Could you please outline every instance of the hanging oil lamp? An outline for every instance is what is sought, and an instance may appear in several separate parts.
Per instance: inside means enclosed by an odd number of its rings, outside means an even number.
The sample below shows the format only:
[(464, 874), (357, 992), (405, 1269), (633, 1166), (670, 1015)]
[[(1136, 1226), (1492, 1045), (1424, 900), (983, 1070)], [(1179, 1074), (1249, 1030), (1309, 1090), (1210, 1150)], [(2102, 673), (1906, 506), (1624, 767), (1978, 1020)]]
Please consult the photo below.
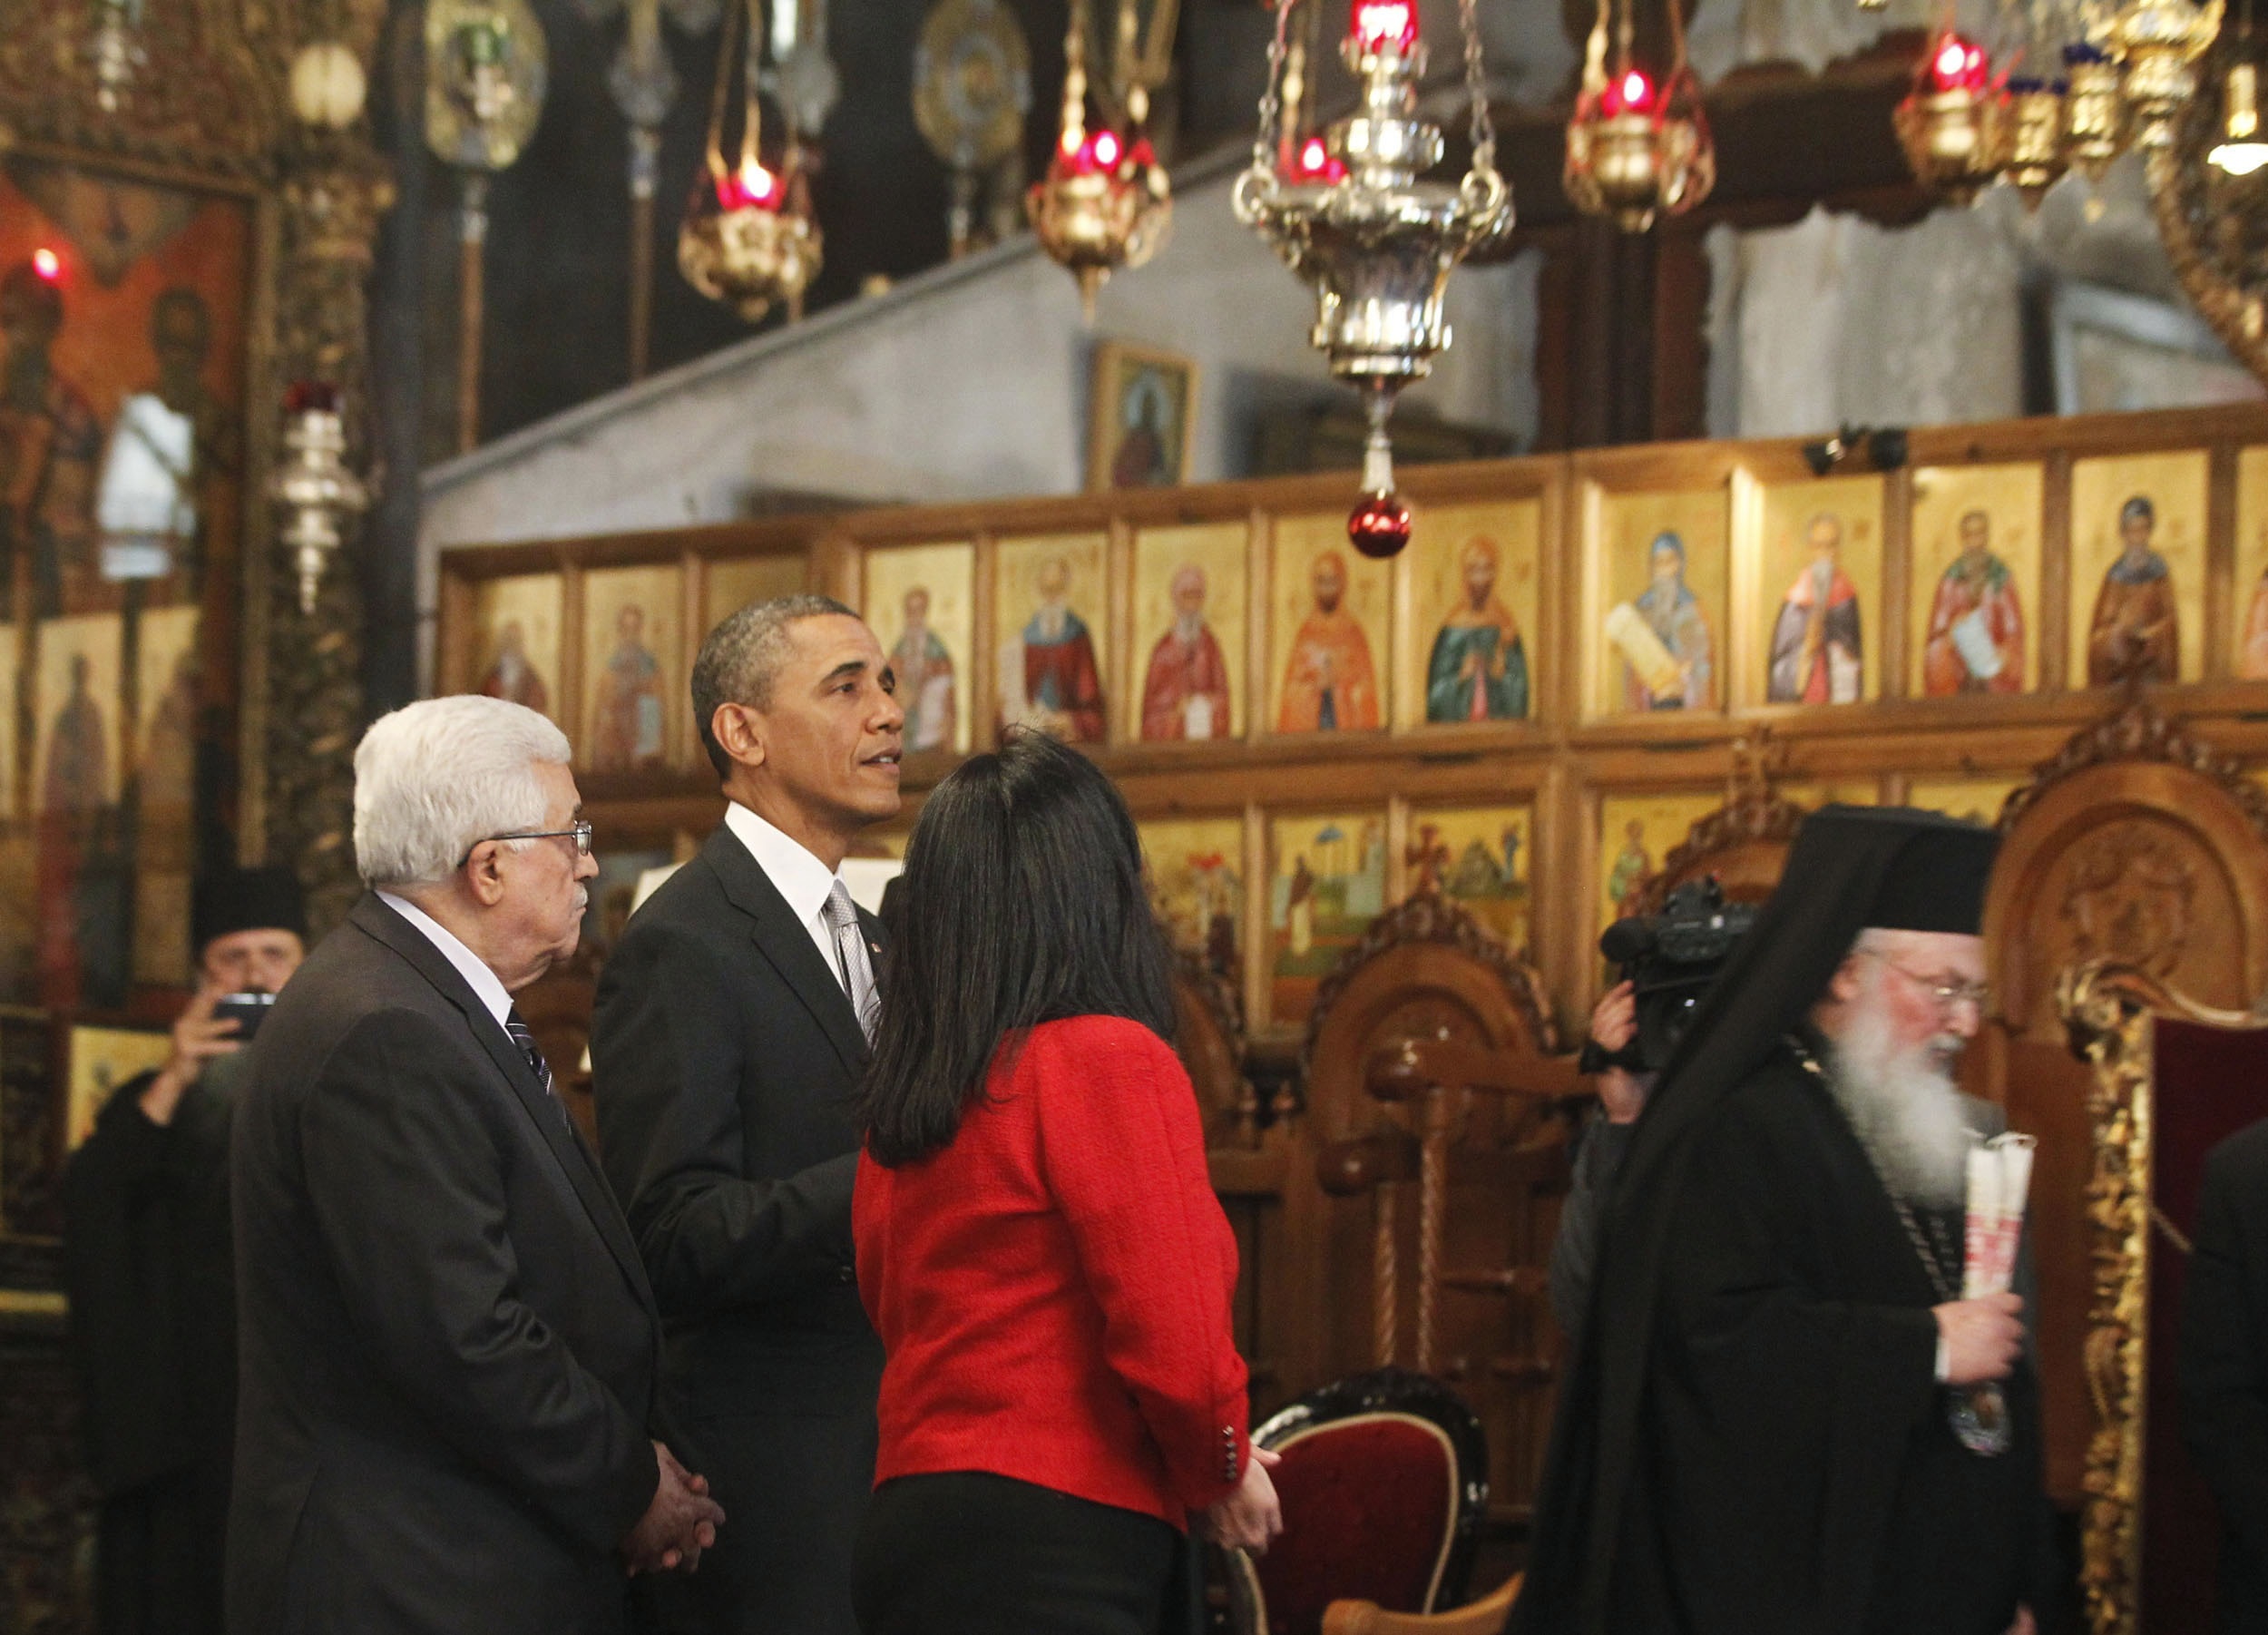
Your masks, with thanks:
[(2146, 149), (2164, 147), (2171, 141), (2171, 119), (2196, 93), (2195, 62), (2219, 34), (2224, 0), (2196, 5), (2186, 0), (2130, 0), (2110, 23), (2104, 44), (2119, 66), (2120, 93), (2138, 145)]
[(2000, 175), (2019, 193), (2028, 212), (2037, 210), (2046, 191), (2062, 176), (2066, 168), (2066, 107), (2068, 93), (2065, 83), (2028, 76), (2011, 76), (2008, 82), (2001, 117), (2002, 142)]
[(1158, 162), (1145, 130), (1149, 92), (1139, 82), (1127, 93), (1124, 131), (1103, 120), (1090, 130), (1086, 113), (1088, 84), (1085, 65), (1088, 0), (1073, 0), (1065, 42), (1066, 64), (1061, 132), (1047, 172), (1025, 193), (1025, 213), (1043, 250), (1078, 279), (1083, 313), (1091, 323), (1098, 291), (1113, 270), (1144, 265), (1166, 241), (1171, 224), (1171, 192), (1166, 170)]
[(1348, 520), (1349, 541), (1365, 556), (1391, 557), (1409, 543), (1411, 514), (1395, 490), (1387, 424), (1398, 391), (1430, 373), (1434, 357), (1452, 342), (1442, 306), (1448, 277), (1467, 254), (1502, 240), (1513, 222), (1510, 191), (1495, 165), (1494, 135), (1486, 107), (1474, 0), (1461, 0), (1459, 13), (1472, 144), (1471, 166), (1455, 185), (1420, 180), (1443, 155), (1441, 129), (1417, 115), (1416, 89), (1425, 61), (1413, 0), (1354, 0), (1341, 54), (1363, 88), (1356, 110), (1333, 124), (1317, 148), (1302, 139), (1288, 155), (1280, 128), (1288, 15), (1295, 0), (1276, 0), (1275, 30), (1251, 164), (1236, 184), (1232, 201), (1239, 221), (1257, 230), (1317, 293), (1317, 318), (1310, 337), (1335, 376), (1364, 392), (1368, 423), (1360, 501)]
[(2002, 98), (1992, 83), (1989, 61), (1982, 47), (1949, 29), (1938, 34), (1918, 71), (1914, 86), (1893, 112), (1894, 128), (1916, 180), (1958, 202), (1968, 203), (1997, 173)]
[[(776, 171), (761, 162), (757, 76), (751, 61), (763, 36), (758, 9), (760, 0), (749, 0), (729, 15), (719, 44), (719, 74), (708, 135), (705, 171), (696, 181), (679, 235), (679, 269), (698, 291), (733, 308), (745, 321), (757, 322), (776, 304), (797, 305), (821, 266), (822, 242), (801, 178), (801, 150), (791, 136)], [(724, 156), (724, 117), (736, 64), (743, 83), (743, 116), (738, 163), (728, 165)]]
[(286, 393), (283, 442), (287, 455), (270, 475), (267, 492), (282, 514), (281, 541), (291, 550), (301, 614), (313, 615), (323, 573), (342, 548), (345, 529), (369, 504), (368, 490), (345, 463), (346, 439), (338, 392), (327, 382), (296, 382)]
[(1571, 202), (1587, 214), (1610, 216), (1624, 231), (1647, 231), (1657, 214), (1679, 215), (1706, 198), (1716, 180), (1714, 149), (1696, 79), (1686, 60), (1681, 0), (1669, 0), (1667, 9), (1673, 49), (1672, 68), (1659, 87), (1633, 59), (1634, 18), (1631, 0), (1625, 0), (1616, 29), (1614, 70), (1606, 65), (1612, 0), (1600, 0), (1574, 109), (1567, 127), (1562, 183)]
[(2066, 46), (2063, 54), (2067, 74), (2064, 150), (2068, 166), (2096, 185), (2124, 150), (2126, 140), (2126, 110), (2120, 89), (2118, 67), (2105, 49), (2090, 42), (2078, 42)]

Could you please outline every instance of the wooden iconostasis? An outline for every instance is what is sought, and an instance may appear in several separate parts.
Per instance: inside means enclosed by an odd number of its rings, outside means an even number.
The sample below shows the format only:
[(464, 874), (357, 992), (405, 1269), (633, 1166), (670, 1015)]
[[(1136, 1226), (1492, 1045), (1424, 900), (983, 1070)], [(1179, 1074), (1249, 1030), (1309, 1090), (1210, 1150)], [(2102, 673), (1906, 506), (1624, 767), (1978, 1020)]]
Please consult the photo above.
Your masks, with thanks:
[(872, 845), (898, 851), (925, 789), (1007, 720), (1038, 721), (1086, 746), (1117, 778), (1139, 818), (1159, 906), (1180, 939), (1238, 992), (1256, 1039), (1296, 1035), (1333, 964), (1423, 874), (1538, 967), (1565, 1025), (1579, 1030), (1603, 974), (1592, 943), (1628, 892), (1724, 798), (1737, 764), (1761, 759), (1794, 802), (1904, 800), (1989, 819), (2033, 766), (2109, 706), (2108, 683), (2138, 669), (2160, 701), (2249, 765), (2268, 754), (2268, 411), (2245, 408), (1917, 430), (1903, 467), (1882, 473), (1859, 457), (1819, 477), (1793, 441), (1658, 445), (1410, 471), (1414, 541), (1394, 562), (1366, 562), (1344, 543), (1345, 480), (1309, 478), (1136, 494), (869, 512), (656, 534), (456, 550), (444, 554), (435, 690), (489, 690), (543, 708), (570, 731), (603, 859), (587, 939), (601, 955), (640, 870), (679, 855), (721, 810), (685, 706), (687, 670), (701, 633), (743, 601), (809, 586), (859, 607), (894, 657), (908, 713), (907, 811)]

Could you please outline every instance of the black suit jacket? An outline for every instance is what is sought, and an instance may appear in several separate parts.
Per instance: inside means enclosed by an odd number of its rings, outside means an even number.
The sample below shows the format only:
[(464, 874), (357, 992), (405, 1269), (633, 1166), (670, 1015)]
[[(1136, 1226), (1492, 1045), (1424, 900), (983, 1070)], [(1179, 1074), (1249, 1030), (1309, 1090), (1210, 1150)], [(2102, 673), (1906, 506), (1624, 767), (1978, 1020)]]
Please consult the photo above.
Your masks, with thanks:
[[(728, 1520), (696, 1576), (651, 1585), (665, 1628), (767, 1635), (852, 1635), (850, 1551), (872, 1483), (882, 1349), (864, 1314), (855, 1280), (849, 1209), (860, 1137), (849, 1104), (867, 1047), (842, 982), (741, 840), (724, 826), (632, 917), (608, 960), (598, 986), (591, 1047), (601, 1150), (656, 1289), (666, 1325), (661, 1411), (667, 1439), (691, 1468), (709, 1477)], [(879, 924), (861, 914), (870, 944), (879, 947)]]
[(595, 1163), (528, 1063), (464, 978), (415, 926), (372, 896), (304, 963), (263, 1026), (236, 1123), (232, 1160), (242, 1383), (229, 1554), (229, 1618), (234, 1635), (566, 1634), (619, 1629), (626, 1598), (616, 1545), (650, 1503), (659, 1478), (648, 1433), (658, 1322), (638, 1254)]
[(2207, 1155), (2184, 1300), (2177, 1371), (2183, 1439), (2220, 1506), (2224, 1523), (2217, 1597), (2217, 1629), (2251, 1635), (2268, 1630), (2268, 1121), (2263, 1120), (2221, 1141)]

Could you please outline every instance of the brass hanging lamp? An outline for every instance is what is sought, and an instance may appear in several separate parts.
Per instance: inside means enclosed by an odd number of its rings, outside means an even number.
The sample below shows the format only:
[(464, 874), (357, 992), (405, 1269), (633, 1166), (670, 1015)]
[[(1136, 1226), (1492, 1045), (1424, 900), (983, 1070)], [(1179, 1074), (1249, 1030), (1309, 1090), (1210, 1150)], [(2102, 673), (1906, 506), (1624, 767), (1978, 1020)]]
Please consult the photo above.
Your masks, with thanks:
[[(777, 304), (796, 308), (822, 264), (822, 239), (811, 211), (799, 143), (792, 131), (774, 169), (762, 162), (757, 60), (764, 35), (758, 0), (747, 0), (728, 12), (719, 43), (719, 71), (708, 134), (705, 171), (697, 178), (679, 231), (679, 269), (698, 291), (729, 307), (752, 324)], [(742, 86), (742, 119), (737, 164), (725, 161), (726, 116), (736, 73)]]
[[(1708, 197), (1716, 179), (1716, 156), (1696, 78), (1687, 60), (1682, 0), (1666, 0), (1672, 54), (1669, 70), (1657, 83), (1634, 58), (1635, 0), (1599, 0), (1575, 106), (1567, 128), (1563, 185), (1571, 202), (1585, 214), (1610, 216), (1624, 231), (1645, 232), (1658, 214), (1680, 215)], [(1613, 67), (1608, 69), (1609, 27), (1613, 30)]]
[[(1043, 250), (1078, 279), (1084, 316), (1092, 322), (1098, 291), (1113, 270), (1144, 265), (1165, 242), (1171, 230), (1171, 195), (1167, 170), (1157, 162), (1146, 128), (1149, 91), (1138, 80), (1125, 90), (1122, 124), (1105, 113), (1089, 128), (1086, 44), (1089, 28), (1089, 0), (1072, 0), (1065, 42), (1066, 64), (1061, 129), (1048, 171), (1025, 194), (1025, 213)], [(1122, 15), (1130, 21), (1132, 0), (1121, 0)]]

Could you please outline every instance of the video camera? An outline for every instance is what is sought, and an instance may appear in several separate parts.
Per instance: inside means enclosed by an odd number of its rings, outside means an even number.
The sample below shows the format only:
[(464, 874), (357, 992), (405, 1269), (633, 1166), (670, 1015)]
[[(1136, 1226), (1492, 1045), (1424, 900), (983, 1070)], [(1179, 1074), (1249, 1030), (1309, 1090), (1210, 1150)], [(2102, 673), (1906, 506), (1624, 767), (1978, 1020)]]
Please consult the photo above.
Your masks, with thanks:
[(1608, 927), (1599, 939), (1600, 952), (1635, 988), (1637, 1032), (1620, 1051), (1608, 1052), (1594, 1041), (1587, 1041), (1578, 1068), (1588, 1074), (1615, 1066), (1635, 1073), (1659, 1072), (1735, 946), (1753, 925), (1758, 910), (1752, 905), (1726, 901), (1718, 879), (1712, 876), (1686, 882), (1671, 891), (1659, 915), (1622, 918)]

